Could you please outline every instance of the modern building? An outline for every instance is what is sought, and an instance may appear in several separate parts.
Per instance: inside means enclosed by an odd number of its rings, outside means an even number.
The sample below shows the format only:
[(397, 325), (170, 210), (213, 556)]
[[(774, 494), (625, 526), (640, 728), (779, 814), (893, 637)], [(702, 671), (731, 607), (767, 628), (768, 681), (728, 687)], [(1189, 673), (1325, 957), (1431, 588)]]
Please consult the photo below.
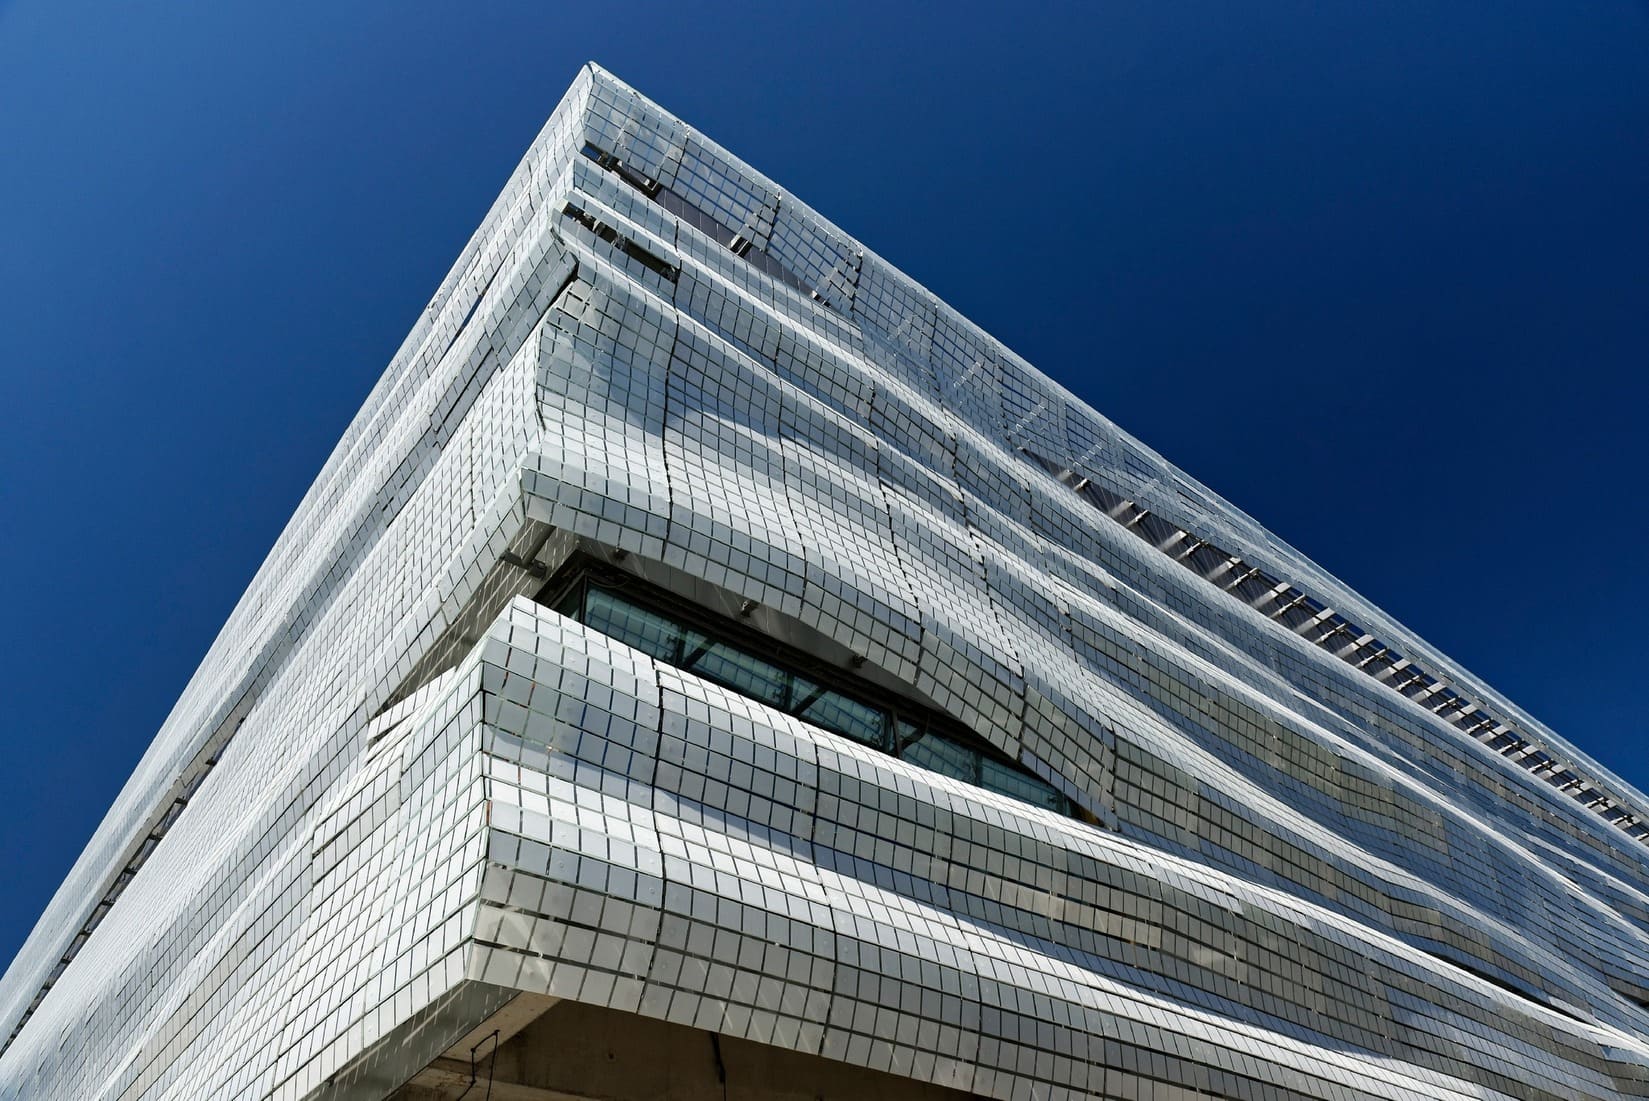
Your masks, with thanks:
[(0, 1097), (149, 1101), (162, 1098), (886, 1098), (1605, 1099), (1649, 1093), (1649, 800), (1048, 379), (773, 183), (605, 72), (581, 72), (322, 471), (0, 987)]

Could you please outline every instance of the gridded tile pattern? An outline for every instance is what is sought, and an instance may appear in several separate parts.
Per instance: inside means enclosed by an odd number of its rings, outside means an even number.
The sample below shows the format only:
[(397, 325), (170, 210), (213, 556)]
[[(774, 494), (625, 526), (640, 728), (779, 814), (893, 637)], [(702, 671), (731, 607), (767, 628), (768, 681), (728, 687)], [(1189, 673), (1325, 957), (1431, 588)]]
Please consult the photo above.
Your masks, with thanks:
[[(575, 82), (310, 491), (115, 806), (0, 986), (7, 1032), (50, 985), (0, 1060), (0, 1098), (328, 1097), (452, 997), (488, 984), (596, 1003), (1002, 1097), (1582, 1098), (1649, 1095), (1649, 877), (1642, 846), (1447, 723), (1178, 566), (1023, 456), (1028, 451), (1303, 586), (1438, 670), (1452, 663), (1111, 425), (779, 188), (605, 73), (590, 67)], [(531, 562), (576, 537), (661, 565), (825, 635), (883, 683), (900, 682), (1066, 793), (1098, 826), (1036, 811), (836, 737), (639, 654), (522, 600), (490, 610), (538, 584)], [(1466, 673), (1449, 675), (1641, 808), (1645, 800)], [(82, 945), (74, 936), (115, 886), (123, 892)], [(167, 809), (205, 771), (175, 822)]]
[(611, 1006), (993, 1095), (1134, 1096), (1169, 1082), (1225, 1097), (1474, 1097), (1498, 1088), (1512, 1096), (1615, 1097), (1632, 1070), (1597, 1028), (1523, 1002), (1440, 961), (1418, 961), (1401, 939), (1286, 891), (1245, 883), (1197, 860), (1014, 803), (887, 757), (683, 673), (521, 600), (485, 643), (486, 753), (491, 829), (470, 976), (488, 982)]

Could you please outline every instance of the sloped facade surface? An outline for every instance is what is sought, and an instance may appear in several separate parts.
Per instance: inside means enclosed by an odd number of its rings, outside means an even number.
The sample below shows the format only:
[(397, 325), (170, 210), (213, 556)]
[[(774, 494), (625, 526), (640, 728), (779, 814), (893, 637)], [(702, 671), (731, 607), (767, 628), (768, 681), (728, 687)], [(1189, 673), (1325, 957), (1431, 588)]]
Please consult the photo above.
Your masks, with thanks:
[[(580, 75), (348, 431), (0, 988), (0, 1098), (382, 1097), (519, 990), (608, 1007), (995, 1097), (1596, 1098), (1649, 1095), (1649, 887), (1642, 796), (1065, 392), (774, 184), (593, 66)], [(957, 725), (988, 759), (1058, 793), (1058, 806), (1036, 806), (845, 736), (533, 599), (577, 561), (600, 562)]]

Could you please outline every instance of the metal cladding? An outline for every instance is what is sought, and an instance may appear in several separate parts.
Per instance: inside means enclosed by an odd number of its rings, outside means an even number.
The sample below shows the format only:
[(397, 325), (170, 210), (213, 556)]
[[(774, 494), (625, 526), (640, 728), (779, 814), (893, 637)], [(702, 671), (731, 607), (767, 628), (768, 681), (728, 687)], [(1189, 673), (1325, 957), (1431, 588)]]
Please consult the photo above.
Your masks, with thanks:
[[(1649, 880), (1640, 794), (1024, 363), (788, 194), (605, 72), (582, 71), (365, 404), (0, 986), (0, 1098), (382, 1097), (518, 990), (597, 1004), (997, 1097), (1575, 1099), (1649, 1096)], [(953, 721), (999, 759), (1058, 788), (1074, 813), (1044, 810), (879, 751), (625, 644), (531, 599), (559, 569), (597, 560)]]

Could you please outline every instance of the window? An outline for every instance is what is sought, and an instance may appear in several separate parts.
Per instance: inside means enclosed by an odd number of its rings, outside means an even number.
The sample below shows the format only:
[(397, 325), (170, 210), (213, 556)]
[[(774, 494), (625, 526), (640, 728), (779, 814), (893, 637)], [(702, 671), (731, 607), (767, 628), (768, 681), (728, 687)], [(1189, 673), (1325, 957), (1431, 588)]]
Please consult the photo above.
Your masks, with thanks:
[(784, 707), (788, 692), (788, 677), (784, 670), (725, 643), (715, 641), (710, 636), (689, 630), (678, 666), (771, 706)]
[(979, 784), (978, 770), (980, 755), (955, 741), (923, 731), (905, 750), (901, 756), (920, 766), (950, 777), (970, 783)]
[(678, 624), (662, 616), (624, 601), (603, 590), (592, 588), (587, 591), (581, 611), (564, 610), (594, 629), (661, 660), (674, 664), (681, 664), (682, 631)]
[(944, 719), (899, 701), (875, 702), (879, 692), (832, 670), (803, 672), (807, 659), (772, 661), (753, 652), (758, 648), (771, 657), (776, 644), (753, 638), (745, 643), (735, 625), (713, 622), (702, 610), (676, 609), (674, 600), (626, 577), (622, 594), (587, 571), (576, 576), (553, 605), (557, 611), (661, 661), (683, 669), (822, 728), (889, 753), (937, 773), (1064, 814), (1074, 813), (1068, 800), (1052, 786), (977, 743), (972, 735)]
[(810, 723), (884, 750), (888, 749), (886, 733), (888, 715), (883, 710), (835, 691), (823, 687), (799, 676), (794, 679), (794, 686), (791, 713)]

